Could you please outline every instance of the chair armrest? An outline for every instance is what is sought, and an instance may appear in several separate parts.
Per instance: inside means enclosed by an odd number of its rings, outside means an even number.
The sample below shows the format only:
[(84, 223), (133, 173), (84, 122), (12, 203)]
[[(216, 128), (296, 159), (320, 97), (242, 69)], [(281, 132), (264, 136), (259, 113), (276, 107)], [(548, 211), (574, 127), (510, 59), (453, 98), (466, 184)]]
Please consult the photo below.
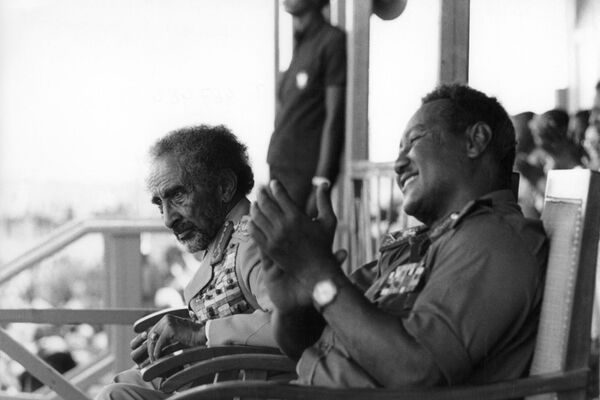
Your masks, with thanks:
[(163, 377), (175, 369), (183, 366), (217, 357), (229, 355), (252, 354), (273, 354), (282, 355), (278, 348), (254, 346), (230, 345), (232, 346), (198, 347), (178, 351), (161, 358), (141, 370), (142, 378), (146, 381), (150, 381), (158, 377)]
[(522, 397), (537, 394), (566, 391), (585, 388), (589, 372), (587, 368), (560, 373), (548, 374), (478, 386), (458, 386), (446, 388), (428, 388), (374, 389), (357, 388), (341, 389), (334, 389), (259, 381), (230, 381), (201, 386), (184, 391), (169, 398), (171, 400), (229, 399), (236, 397), (259, 399), (265, 398), (290, 399), (297, 399), (306, 398), (318, 400), (353, 400), (362, 399), (389, 400), (393, 399), (412, 400), (478, 400), (482, 399), (497, 400)]
[(163, 382), (161, 386), (161, 390), (166, 393), (171, 393), (187, 384), (203, 377), (217, 373), (238, 370), (255, 370), (275, 372), (284, 372), (291, 373), (295, 372), (296, 362), (284, 355), (266, 354), (237, 354), (217, 357), (196, 363), (174, 374)]
[(164, 315), (171, 314), (183, 318), (189, 318), (189, 312), (187, 308), (183, 307), (176, 307), (157, 311), (153, 313), (139, 319), (133, 324), (133, 328), (134, 332), (138, 333), (145, 331), (156, 324)]

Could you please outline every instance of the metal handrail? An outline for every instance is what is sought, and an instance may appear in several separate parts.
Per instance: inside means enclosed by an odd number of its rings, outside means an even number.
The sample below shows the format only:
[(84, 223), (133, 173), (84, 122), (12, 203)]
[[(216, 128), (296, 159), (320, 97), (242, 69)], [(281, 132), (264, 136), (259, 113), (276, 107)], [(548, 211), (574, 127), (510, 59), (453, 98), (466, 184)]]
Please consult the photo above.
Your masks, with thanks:
[(37, 243), (17, 257), (0, 267), (0, 285), (11, 279), (16, 275), (25, 270), (32, 267), (44, 259), (59, 251), (84, 235), (91, 233), (120, 233), (127, 234), (149, 232), (167, 232), (167, 230), (161, 221), (157, 219), (142, 219), (138, 220), (124, 219), (112, 219), (108, 220), (100, 219), (91, 219), (74, 221), (66, 224), (56, 230), (51, 234)]

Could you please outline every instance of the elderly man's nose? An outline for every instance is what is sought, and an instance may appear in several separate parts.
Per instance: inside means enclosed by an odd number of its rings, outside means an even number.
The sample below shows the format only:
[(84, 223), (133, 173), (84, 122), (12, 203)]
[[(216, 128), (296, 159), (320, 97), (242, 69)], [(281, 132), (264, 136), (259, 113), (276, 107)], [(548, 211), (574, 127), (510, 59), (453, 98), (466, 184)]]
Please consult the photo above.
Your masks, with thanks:
[(179, 213), (172, 207), (168, 205), (165, 205), (163, 209), (163, 219), (165, 226), (171, 229), (175, 226), (177, 222), (181, 217)]

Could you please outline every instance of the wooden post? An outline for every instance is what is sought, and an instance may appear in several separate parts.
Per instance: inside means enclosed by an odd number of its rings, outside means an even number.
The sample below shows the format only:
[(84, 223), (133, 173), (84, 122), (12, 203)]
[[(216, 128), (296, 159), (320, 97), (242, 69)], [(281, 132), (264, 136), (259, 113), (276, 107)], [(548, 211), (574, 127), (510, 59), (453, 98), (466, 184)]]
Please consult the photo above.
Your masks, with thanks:
[[(343, 217), (340, 224), (341, 234), (336, 244), (340, 247), (345, 247), (350, 251), (352, 260), (352, 252), (356, 250), (351, 248), (351, 237), (354, 231), (353, 222), (354, 186), (350, 175), (353, 161), (368, 160), (369, 154), (368, 104), (369, 96), (369, 59), (370, 19), (372, 12), (372, 0), (345, 0), (344, 5), (346, 9), (345, 28), (347, 33), (348, 63), (348, 70), (346, 100), (346, 134), (343, 171), (344, 173), (340, 178), (342, 196), (343, 200), (340, 213)], [(348, 270), (358, 267), (350, 264)]]
[(279, 33), (280, 27), (280, 20), (279, 13), (280, 13), (278, 0), (273, 0), (274, 3), (273, 8), (274, 12), (273, 16), (274, 20), (274, 66), (273, 64), (274, 72), (273, 77), (274, 81), (274, 85), (275, 103), (277, 100), (277, 83), (279, 78), (280, 70), (280, 37)]
[[(140, 233), (108, 233), (104, 235), (105, 247), (105, 261), (107, 269), (108, 296), (107, 301), (109, 307), (122, 308), (140, 308), (142, 304), (142, 260), (140, 252)], [(117, 372), (131, 367), (133, 363), (130, 358), (130, 342), (133, 337), (133, 331), (131, 326), (111, 326), (109, 332), (111, 349), (114, 355), (114, 365)]]
[(441, 26), (439, 83), (468, 83), (469, 55), (469, 30), (470, 0), (441, 0)]

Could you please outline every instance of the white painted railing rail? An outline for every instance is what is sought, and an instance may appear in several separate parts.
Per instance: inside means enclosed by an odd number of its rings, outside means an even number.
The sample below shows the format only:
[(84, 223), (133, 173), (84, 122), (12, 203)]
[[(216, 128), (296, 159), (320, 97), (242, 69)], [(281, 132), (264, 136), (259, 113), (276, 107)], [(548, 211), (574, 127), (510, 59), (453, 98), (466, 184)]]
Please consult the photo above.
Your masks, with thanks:
[(28, 269), (47, 257), (52, 255), (75, 241), (84, 235), (92, 233), (115, 234), (125, 235), (130, 234), (138, 234), (148, 232), (166, 232), (166, 229), (160, 220), (152, 219), (142, 219), (138, 220), (122, 219), (92, 219), (75, 221), (66, 224), (56, 230), (50, 235), (33, 246), (22, 254), (11, 261), (0, 267), (0, 285), (24, 270)]

